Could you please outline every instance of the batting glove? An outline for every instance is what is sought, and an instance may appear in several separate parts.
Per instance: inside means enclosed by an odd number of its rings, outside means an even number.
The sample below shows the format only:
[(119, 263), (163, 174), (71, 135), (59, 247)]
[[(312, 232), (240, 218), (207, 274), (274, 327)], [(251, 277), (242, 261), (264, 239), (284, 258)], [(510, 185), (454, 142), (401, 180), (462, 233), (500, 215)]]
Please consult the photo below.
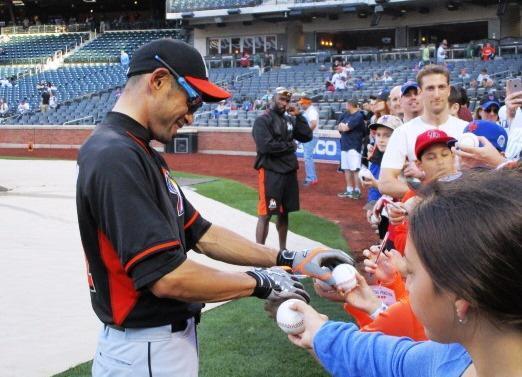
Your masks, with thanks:
[(245, 272), (256, 280), (256, 286), (252, 295), (259, 298), (270, 300), (277, 300), (282, 297), (295, 298), (308, 302), (310, 302), (310, 296), (304, 289), (304, 287), (296, 278), (289, 274), (281, 268), (277, 267), (271, 267), (273, 268), (265, 269), (257, 268), (251, 271)]
[(306, 275), (321, 280), (330, 285), (335, 284), (331, 271), (339, 264), (347, 264), (354, 265), (354, 261), (351, 257), (341, 250), (322, 247), (318, 247), (311, 249), (307, 249), (300, 251), (295, 251), (283, 250), (279, 252), (277, 259), (277, 265), (291, 267), (294, 273)]

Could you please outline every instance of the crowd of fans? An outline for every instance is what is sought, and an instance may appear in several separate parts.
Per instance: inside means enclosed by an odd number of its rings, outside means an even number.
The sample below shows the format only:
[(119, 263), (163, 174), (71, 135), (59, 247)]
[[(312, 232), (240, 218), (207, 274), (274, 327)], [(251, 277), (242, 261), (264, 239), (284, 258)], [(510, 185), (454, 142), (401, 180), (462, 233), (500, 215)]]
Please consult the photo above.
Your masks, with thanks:
[[(519, 79), (508, 80), (504, 103), (492, 94), (485, 95), (474, 117), (469, 110), (466, 92), (463, 88), (450, 85), (449, 72), (445, 66), (428, 64), (419, 71), (416, 82), (407, 82), (363, 103), (351, 99), (337, 123), (341, 137), (341, 170), (345, 175), (346, 190), (338, 194), (339, 198), (360, 199), (364, 190), (368, 191), (365, 212), (369, 225), (379, 234), (380, 244), (364, 251), (355, 289), (349, 292), (338, 291), (316, 280), (313, 288), (322, 297), (343, 303), (345, 310), (355, 318), (360, 329), (348, 323), (330, 322), (305, 303), (294, 304), (293, 308), (304, 316), (305, 332), (288, 336), (295, 345), (312, 350), (331, 375), (369, 375), (390, 376), (399, 370), (410, 376), (429, 375), (489, 375), (489, 362), (498, 366), (492, 374), (520, 375), (522, 307), (499, 292), (522, 289), (517, 270), (522, 267), (520, 244), (520, 215), (506, 215), (520, 207), (520, 163), (522, 147), (522, 87)], [(482, 352), (495, 343), (506, 345), (501, 354)], [(493, 229), (487, 229), (490, 221), (497, 221)], [(452, 344), (443, 348), (440, 344), (426, 340)], [(485, 220), (492, 214), (497, 220)], [(500, 221), (505, 214), (510, 220)], [(342, 74), (339, 68), (334, 75)]]

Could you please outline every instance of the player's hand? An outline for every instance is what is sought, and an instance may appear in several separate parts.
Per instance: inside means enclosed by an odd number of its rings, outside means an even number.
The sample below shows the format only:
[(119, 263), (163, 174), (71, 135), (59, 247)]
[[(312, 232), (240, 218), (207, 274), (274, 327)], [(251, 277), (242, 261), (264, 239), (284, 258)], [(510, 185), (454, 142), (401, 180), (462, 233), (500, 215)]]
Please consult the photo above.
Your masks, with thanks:
[(256, 280), (256, 286), (252, 295), (259, 298), (266, 299), (265, 308), (273, 319), (278, 308), (281, 303), (291, 298), (302, 300), (306, 302), (310, 302), (310, 297), (296, 277), (292, 276), (283, 269), (279, 267), (274, 267), (267, 269), (256, 269), (246, 272)]
[(316, 334), (323, 324), (328, 321), (328, 317), (319, 313), (310, 306), (303, 302), (296, 302), (290, 306), (290, 309), (297, 311), (303, 315), (305, 330), (303, 333), (295, 335), (289, 334), (288, 337), (293, 344), (304, 349), (312, 349), (313, 341)]
[(325, 298), (331, 301), (338, 302), (344, 302), (344, 298), (342, 294), (341, 294), (333, 287), (329, 286), (325, 286), (320, 280), (314, 279), (314, 289), (317, 295), (318, 295), (323, 298)]
[(294, 273), (306, 275), (321, 280), (330, 285), (334, 285), (335, 283), (331, 272), (337, 265), (346, 263), (353, 265), (354, 261), (349, 255), (342, 251), (337, 249), (331, 249), (324, 247), (318, 247), (299, 251), (295, 251), (283, 250), (279, 252), (277, 259), (277, 265), (291, 267)]

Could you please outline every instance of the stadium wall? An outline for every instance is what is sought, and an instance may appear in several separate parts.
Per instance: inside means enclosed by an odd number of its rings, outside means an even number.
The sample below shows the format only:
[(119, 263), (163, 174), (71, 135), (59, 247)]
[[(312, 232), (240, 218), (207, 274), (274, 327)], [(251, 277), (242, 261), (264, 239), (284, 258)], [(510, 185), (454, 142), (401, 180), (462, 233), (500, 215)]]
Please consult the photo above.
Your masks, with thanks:
[[(77, 151), (93, 131), (94, 126), (1, 126), (0, 131), (0, 154), (11, 156), (53, 156), (53, 151), (62, 150), (68, 151), (65, 155), (71, 158), (76, 156)], [(197, 132), (198, 136), (198, 151), (202, 153), (236, 155), (255, 155), (255, 145), (252, 138), (250, 128), (204, 128), (187, 127), (179, 132), (180, 134)], [(153, 147), (160, 151), (164, 151), (164, 144), (153, 142)], [(65, 154), (61, 151), (59, 157)]]

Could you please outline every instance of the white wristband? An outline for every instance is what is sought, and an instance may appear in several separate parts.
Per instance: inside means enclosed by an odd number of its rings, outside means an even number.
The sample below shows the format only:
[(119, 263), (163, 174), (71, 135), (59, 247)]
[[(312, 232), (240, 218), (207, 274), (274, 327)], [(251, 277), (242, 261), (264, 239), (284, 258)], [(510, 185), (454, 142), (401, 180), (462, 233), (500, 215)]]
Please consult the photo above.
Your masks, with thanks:
[(388, 308), (388, 306), (383, 302), (382, 301), (380, 307), (377, 308), (374, 312), (370, 314), (370, 316), (373, 320), (376, 319), (379, 314), (387, 310)]

